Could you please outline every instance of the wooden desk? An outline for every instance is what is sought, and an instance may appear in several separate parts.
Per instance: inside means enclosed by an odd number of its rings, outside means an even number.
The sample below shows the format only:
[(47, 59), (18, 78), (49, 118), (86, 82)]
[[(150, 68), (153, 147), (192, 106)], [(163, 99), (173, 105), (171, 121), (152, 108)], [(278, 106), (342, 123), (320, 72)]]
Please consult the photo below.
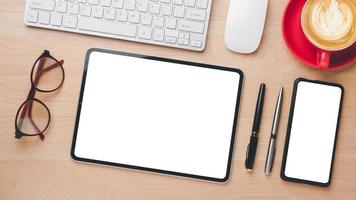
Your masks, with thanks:
[[(225, 48), (223, 39), (226, 13), (228, 5), (228, 0), (214, 0), (212, 10), (206, 50), (201, 53), (104, 38), (26, 27), (23, 22), (25, 0), (3, 1), (0, 7), (0, 143), (0, 200), (45, 199), (87, 199), (146, 199), (180, 199), (203, 199), (207, 200), (218, 199), (226, 200), (247, 199), (356, 199), (356, 72), (355, 65), (341, 71), (325, 71), (315, 70), (305, 66), (290, 54), (283, 42), (280, 29), (281, 15), (288, 0), (270, 0), (266, 25), (262, 43), (258, 51), (251, 55), (243, 55), (230, 52)], [(90, 47), (96, 47), (168, 57), (241, 68), (245, 74), (245, 79), (230, 180), (225, 185), (124, 169), (104, 167), (76, 163), (70, 157), (70, 152), (78, 97), (85, 53)], [(304, 77), (342, 83), (346, 89), (335, 160), (333, 179), (330, 187), (324, 188), (282, 181), (279, 176), (293, 82), (298, 77)], [(53, 95), (38, 95), (48, 105), (53, 116), (53, 120), (47, 134), (46, 140), (42, 142), (37, 138), (14, 139), (14, 117), (19, 106), (25, 99), (30, 86), (30, 70), (35, 59), (42, 53), (43, 49), (49, 49), (54, 56), (65, 61), (66, 78), (64, 86), (61, 91)], [(268, 85), (261, 129), (260, 140), (254, 174), (248, 174), (244, 168), (245, 150), (250, 134), (258, 87), (261, 81)], [(286, 90), (279, 135), (277, 141), (277, 150), (274, 169), (269, 177), (264, 176), (263, 170), (277, 92), (282, 84)]]

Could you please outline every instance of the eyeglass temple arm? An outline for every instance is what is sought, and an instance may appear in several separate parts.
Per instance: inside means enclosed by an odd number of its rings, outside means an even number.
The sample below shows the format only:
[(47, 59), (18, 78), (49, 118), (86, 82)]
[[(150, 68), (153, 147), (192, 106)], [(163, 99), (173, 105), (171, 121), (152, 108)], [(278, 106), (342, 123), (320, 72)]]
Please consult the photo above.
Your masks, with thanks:
[(30, 102), (29, 107), (28, 114), (31, 125), (32, 125), (37, 133), (37, 135), (38, 133), (42, 141), (44, 139), (44, 135), (40, 133), (42, 132), (41, 131), (35, 123), (32, 117), (32, 108), (33, 104), (34, 103)]
[(58, 66), (58, 64), (59, 63), (61, 65), (65, 64), (64, 63), (64, 60), (63, 59), (58, 62), (58, 63), (55, 63), (49, 66), (40, 72), (43, 73), (41, 72), (46, 72), (51, 70)]

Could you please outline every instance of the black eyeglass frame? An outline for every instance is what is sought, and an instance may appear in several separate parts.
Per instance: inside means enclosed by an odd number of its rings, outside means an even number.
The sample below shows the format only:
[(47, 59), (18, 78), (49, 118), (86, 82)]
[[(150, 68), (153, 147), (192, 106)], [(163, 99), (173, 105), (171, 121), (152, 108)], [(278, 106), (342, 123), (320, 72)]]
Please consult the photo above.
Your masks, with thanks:
[[(65, 74), (63, 66), (63, 60), (59, 61), (49, 54), (51, 53), (47, 50), (44, 51), (35, 61), (32, 67), (31, 72), (31, 87), (27, 97), (25, 101), (21, 105), (18, 110), (16, 114), (15, 121), (15, 138), (19, 139), (23, 136), (39, 136), (41, 140), (44, 140), (44, 133), (48, 128), (51, 120), (51, 116), (49, 108), (40, 100), (35, 97), (36, 91), (46, 93), (54, 92), (55, 91), (62, 87), (65, 79)], [(51, 90), (45, 90), (38, 88), (36, 81), (38, 81), (42, 75), (44, 73), (53, 69), (58, 68), (56, 67), (60, 67), (62, 74), (62, 79), (59, 85), (55, 88)], [(48, 114), (48, 121), (46, 126), (42, 131), (37, 127), (32, 118), (32, 102), (36, 102), (42, 105), (46, 110)], [(28, 114), (37, 133), (35, 134), (30, 134), (22, 132), (18, 125), (18, 118), (20, 115), (22, 109), (21, 118), (24, 118), (26, 114)], [(43, 66), (39, 66), (40, 69), (38, 69), (34, 78), (34, 71), (38, 62), (44, 58), (54, 59), (55, 63), (43, 70), (42, 69)], [(28, 105), (30, 107), (24, 107)], [(29, 110), (27, 113), (27, 108)]]

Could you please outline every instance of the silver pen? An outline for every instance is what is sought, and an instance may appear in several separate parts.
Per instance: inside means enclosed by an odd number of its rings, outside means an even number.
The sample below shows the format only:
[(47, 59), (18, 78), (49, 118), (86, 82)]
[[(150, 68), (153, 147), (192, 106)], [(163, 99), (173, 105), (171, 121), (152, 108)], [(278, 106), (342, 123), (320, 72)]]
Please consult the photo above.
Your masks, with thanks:
[(265, 175), (269, 175), (270, 171), (271, 172), (274, 160), (276, 147), (276, 139), (278, 128), (279, 123), (280, 119), (281, 110), (283, 95), (283, 88), (282, 86), (279, 92), (275, 110), (272, 127), (270, 140), (269, 144), (268, 149), (265, 166)]

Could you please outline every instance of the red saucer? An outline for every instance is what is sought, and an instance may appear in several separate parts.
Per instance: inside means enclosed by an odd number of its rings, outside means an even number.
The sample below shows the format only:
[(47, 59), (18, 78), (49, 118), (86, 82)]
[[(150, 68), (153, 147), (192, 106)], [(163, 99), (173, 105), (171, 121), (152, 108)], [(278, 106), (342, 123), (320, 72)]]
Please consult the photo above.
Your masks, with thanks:
[(342, 67), (352, 63), (356, 61), (356, 42), (350, 47), (341, 51), (331, 53), (331, 59), (329, 68), (323, 68), (317, 65), (317, 47), (310, 43), (304, 34), (302, 30), (300, 19), (302, 10), (304, 5), (307, 0), (290, 0), (284, 12), (282, 20), (282, 31), (285, 43), (291, 52), (298, 58), (303, 62), (308, 65), (320, 69), (334, 69)]

